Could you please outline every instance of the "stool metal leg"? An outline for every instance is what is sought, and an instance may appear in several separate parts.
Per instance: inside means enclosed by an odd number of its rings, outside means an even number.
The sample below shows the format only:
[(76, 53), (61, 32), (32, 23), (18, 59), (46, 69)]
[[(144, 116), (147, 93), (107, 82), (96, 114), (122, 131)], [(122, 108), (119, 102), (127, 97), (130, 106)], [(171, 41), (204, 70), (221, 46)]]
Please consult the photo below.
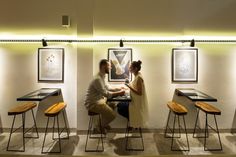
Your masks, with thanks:
[(89, 128), (90, 132), (89, 133), (89, 138), (94, 138), (90, 135), (92, 135), (92, 130), (93, 132), (92, 128), (93, 130), (94, 118), (95, 117), (91, 116), (91, 122)]
[(16, 115), (14, 115), (12, 124), (10, 133), (7, 146), (7, 151), (11, 151), (9, 149), (9, 146), (11, 138), (13, 131), (14, 124)]
[(22, 116), (22, 125), (23, 129), (22, 133), (23, 137), (23, 151), (25, 151), (25, 138), (24, 134), (25, 132), (25, 113), (23, 113)]
[(65, 117), (65, 110), (63, 110), (63, 117), (64, 121), (67, 134), (67, 135), (66, 139), (70, 139), (69, 138), (70, 131), (67, 125), (67, 123)]
[(204, 144), (204, 150), (206, 150), (206, 141), (208, 129), (208, 121), (207, 117), (208, 117), (206, 112), (205, 125), (205, 131)]
[(128, 119), (127, 123), (125, 135), (125, 140), (126, 140), (125, 145), (126, 151), (128, 147), (127, 144), (128, 146), (128, 142), (129, 128), (129, 121)]
[(179, 131), (179, 138), (181, 138), (181, 128), (180, 124), (179, 115), (176, 117), (178, 117), (178, 121)]
[(167, 135), (167, 131), (169, 123), (170, 116), (171, 112), (171, 110), (169, 110), (169, 112), (166, 126), (164, 136), (165, 138), (169, 137)]
[[(189, 148), (189, 144), (187, 132), (186, 126), (185, 119), (184, 115), (182, 115), (183, 117), (184, 128), (183, 128), (185, 132), (186, 136), (187, 149), (174, 149), (173, 147), (173, 143), (175, 138), (181, 138), (181, 127), (179, 117), (180, 116), (175, 114), (174, 117), (174, 121), (173, 126), (172, 135), (171, 139), (172, 137), (171, 146), (171, 151), (187, 151), (191, 150)], [(178, 127), (179, 132), (179, 136), (177, 137), (175, 137), (175, 129), (176, 115), (178, 119), (178, 123), (179, 129)]]
[[(22, 113), (22, 125), (14, 130), (14, 127), (15, 119), (17, 115), (14, 115), (12, 124), (9, 138), (7, 146), (7, 151), (13, 151), (24, 152), (25, 150), (25, 138), (39, 138), (38, 129), (37, 131), (36, 121), (33, 113), (33, 109), (31, 109), (33, 119), (34, 123), (34, 125), (30, 128), (27, 130), (25, 130), (25, 122), (26, 112)], [(14, 132), (19, 129), (22, 128), (22, 139), (23, 149), (21, 150), (13, 150), (9, 149), (9, 147), (11, 139), (13, 132)], [(30, 130), (33, 129), (34, 127), (36, 130), (37, 136), (35, 137), (28, 137), (24, 135)]]
[(42, 149), (41, 153), (61, 153), (61, 144), (60, 131), (59, 120), (58, 115), (54, 117), (52, 118), (54, 118), (54, 122), (53, 127), (55, 127), (55, 117), (57, 121), (57, 130), (58, 138), (54, 138), (54, 131), (53, 134), (53, 140), (54, 140), (58, 139), (59, 141), (59, 151), (52, 152), (48, 151), (43, 151), (43, 149), (44, 147), (47, 134), (48, 125), (49, 123), (49, 118), (51, 117), (48, 117), (46, 128), (43, 142)]
[(215, 115), (214, 113), (214, 119), (216, 127), (215, 131), (211, 126), (208, 125), (207, 118), (207, 112), (206, 114), (206, 124), (207, 122), (206, 126), (205, 137), (206, 135), (206, 131), (208, 135), (209, 134), (208, 131), (208, 126), (212, 128), (217, 134), (220, 146), (220, 148), (216, 148), (212, 149), (206, 147), (206, 140), (207, 136), (204, 140), (204, 150), (207, 151), (221, 151), (222, 149), (222, 145), (219, 133), (218, 126)]
[(189, 151), (190, 150), (189, 145), (188, 137), (187, 132), (185, 120), (184, 114), (183, 116), (184, 128), (185, 130), (187, 143), (187, 147), (188, 149), (184, 151)]
[(91, 119), (92, 117), (90, 115), (89, 122), (87, 133), (86, 141), (85, 148), (85, 152), (89, 151), (87, 149), (87, 147), (88, 139), (90, 135), (91, 123)]
[[(25, 130), (25, 115), (26, 114), (22, 113), (22, 126), (21, 125), (18, 129), (17, 127), (14, 131), (13, 129), (15, 121), (15, 119), (16, 115), (14, 115), (13, 121), (11, 129), (9, 138), (7, 146), (7, 151), (10, 151), (23, 152), (25, 151), (25, 138), (24, 134)], [(9, 149), (10, 141), (11, 141), (11, 137), (13, 133), (14, 132), (20, 128), (22, 127), (22, 141), (23, 148), (24, 149), (20, 150)]]
[(38, 130), (37, 127), (35, 117), (33, 111), (33, 109), (31, 109), (33, 119), (34, 123), (34, 127), (36, 131), (37, 135), (37, 136), (33, 138), (39, 138)]
[(59, 143), (59, 152), (54, 152), (57, 153), (61, 153), (61, 145), (60, 132), (59, 122), (59, 118), (57, 114), (56, 119), (57, 117), (57, 122), (58, 130), (57, 128), (58, 133)]
[[(101, 137), (100, 136), (102, 144), (102, 149), (99, 151), (103, 152), (104, 151), (103, 138), (102, 125), (102, 121), (100, 113), (99, 116), (99, 123), (100, 129), (101, 135), (100, 133)], [(98, 141), (98, 145), (99, 147), (99, 143)], [(100, 141), (100, 140), (99, 139), (99, 141)], [(98, 150), (98, 147), (97, 148)]]
[(53, 126), (52, 139), (55, 140), (54, 133), (55, 129), (54, 131), (55, 127), (55, 117), (53, 117)]
[(198, 110), (196, 119), (194, 129), (193, 134), (193, 138), (197, 138), (194, 136), (196, 132), (196, 130), (197, 124), (199, 115), (199, 111), (201, 110), (197, 109)]
[[(98, 117), (98, 126), (97, 127), (99, 127), (95, 129), (100, 129), (98, 130), (94, 130), (94, 131), (98, 131), (99, 136), (91, 136), (93, 135), (93, 129), (96, 127), (93, 126), (94, 124), (94, 120), (95, 116), (90, 116), (91, 120), (89, 127), (88, 127), (90, 131), (89, 134), (89, 138), (92, 138), (97, 139), (95, 138), (99, 139), (102, 133), (103, 133), (101, 127), (102, 129), (101, 125), (100, 121), (101, 123), (101, 119), (99, 115)], [(105, 136), (104, 137), (105, 139)]]
[(175, 126), (176, 114), (174, 114), (174, 120), (172, 134), (172, 138), (171, 145), (171, 149), (173, 152), (173, 143), (175, 131)]
[[(100, 133), (100, 137), (94, 137), (90, 136), (92, 135), (93, 122), (93, 118), (95, 117), (91, 116), (90, 116), (88, 129), (87, 134), (85, 148), (85, 152), (103, 152), (104, 150), (103, 138), (103, 134), (101, 129), (102, 129), (101, 121), (101, 117), (99, 113), (99, 125)], [(87, 149), (87, 146), (89, 138), (98, 138), (98, 142), (97, 147), (96, 149)], [(100, 139), (102, 143), (102, 147), (103, 148), (99, 149), (100, 141)]]
[(48, 153), (43, 151), (44, 146), (47, 133), (48, 125), (49, 121), (49, 117), (48, 117), (46, 126), (44, 138), (42, 148), (41, 153)]
[(177, 115), (178, 121), (178, 131), (179, 135), (178, 136), (174, 136), (174, 138), (181, 138), (181, 127), (179, 117), (179, 115)]
[[(139, 129), (142, 142), (142, 148), (138, 151), (144, 151), (144, 143), (142, 133), (142, 128), (140, 127)], [(137, 149), (136, 148), (136, 150), (137, 150)]]
[(220, 149), (218, 150), (222, 150), (222, 145), (219, 132), (218, 126), (215, 115), (214, 113), (214, 118), (216, 126), (216, 128), (217, 132), (220, 145)]
[[(193, 134), (193, 138), (206, 138), (204, 137), (208, 138), (209, 137), (208, 128), (206, 131), (206, 136), (205, 134), (205, 130), (206, 126), (205, 126), (204, 131), (204, 136), (196, 136), (198, 135), (195, 136), (197, 128), (199, 128), (199, 130), (203, 130), (199, 127), (201, 126), (198, 126), (199, 115), (200, 113), (200, 109), (198, 109), (197, 115), (194, 128)], [(206, 123), (204, 124), (206, 125)], [(208, 127), (208, 124), (207, 125)]]
[[(144, 151), (144, 145), (142, 133), (142, 128), (140, 127), (138, 128), (139, 134), (139, 136), (133, 136), (129, 137), (129, 127), (130, 129), (129, 121), (127, 121), (127, 126), (125, 135), (126, 141), (125, 145), (126, 149), (126, 151)], [(141, 138), (141, 144), (142, 144), (141, 148), (128, 148), (128, 143), (129, 139), (128, 141), (129, 138)]]
[[(167, 136), (167, 134), (168, 128), (172, 134), (173, 132), (173, 131), (169, 126), (170, 117), (171, 113), (171, 110), (169, 110), (168, 118), (165, 130), (164, 137), (167, 138), (172, 138), (172, 136)], [(181, 133), (180, 135), (181, 132), (180, 129), (181, 129), (179, 117), (178, 115), (178, 120), (179, 132), (179, 136), (175, 136), (174, 138), (180, 138), (181, 137)]]

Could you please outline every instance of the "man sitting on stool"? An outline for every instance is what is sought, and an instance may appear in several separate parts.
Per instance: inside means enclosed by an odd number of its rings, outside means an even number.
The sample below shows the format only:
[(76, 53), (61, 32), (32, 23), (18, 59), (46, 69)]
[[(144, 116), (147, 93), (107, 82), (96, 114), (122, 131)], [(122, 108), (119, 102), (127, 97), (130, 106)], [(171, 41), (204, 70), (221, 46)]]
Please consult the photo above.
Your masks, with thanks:
[(116, 112), (113, 109), (114, 106), (109, 106), (106, 101), (107, 99), (108, 98), (117, 96), (121, 96), (125, 94), (125, 91), (120, 88), (110, 88), (105, 82), (105, 74), (108, 74), (110, 69), (111, 69), (111, 66), (108, 60), (104, 59), (102, 59), (99, 64), (99, 72), (94, 78), (90, 84), (88, 88), (85, 101), (85, 105), (86, 107), (89, 111), (101, 114), (102, 120), (101, 125), (103, 125), (101, 129), (104, 134), (106, 130), (110, 129), (109, 123), (113, 120), (114, 120), (116, 116)]

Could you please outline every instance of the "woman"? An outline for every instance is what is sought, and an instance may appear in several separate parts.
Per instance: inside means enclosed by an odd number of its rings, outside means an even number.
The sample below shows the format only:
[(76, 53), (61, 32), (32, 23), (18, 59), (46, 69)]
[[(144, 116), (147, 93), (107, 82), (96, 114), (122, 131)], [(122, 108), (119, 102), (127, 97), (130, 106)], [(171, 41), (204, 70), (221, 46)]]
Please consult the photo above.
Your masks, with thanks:
[(118, 104), (118, 113), (128, 118), (130, 125), (130, 127), (137, 128), (144, 127), (147, 121), (148, 117), (148, 111), (147, 107), (148, 105), (145, 87), (143, 78), (140, 72), (139, 71), (141, 70), (141, 66), (142, 62), (139, 60), (137, 61), (133, 61), (131, 64), (129, 69), (130, 71), (134, 76), (135, 77), (133, 81), (128, 84), (126, 84), (130, 89), (130, 93), (132, 101), (128, 104), (129, 103), (122, 103)]

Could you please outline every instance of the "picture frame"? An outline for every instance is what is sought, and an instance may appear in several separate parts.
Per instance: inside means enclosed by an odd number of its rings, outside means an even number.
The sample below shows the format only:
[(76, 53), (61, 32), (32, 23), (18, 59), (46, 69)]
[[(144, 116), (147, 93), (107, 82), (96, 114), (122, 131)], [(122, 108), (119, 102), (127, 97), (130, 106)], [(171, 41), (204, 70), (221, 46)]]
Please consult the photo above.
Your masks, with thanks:
[(108, 59), (111, 64), (111, 70), (109, 71), (108, 80), (110, 82), (124, 82), (128, 79), (130, 81), (132, 80), (132, 76), (130, 72), (129, 71), (129, 67), (132, 61), (132, 49), (130, 48), (109, 48), (108, 51)]
[(63, 82), (64, 80), (64, 48), (39, 48), (38, 51), (38, 81), (41, 82)]
[(196, 48), (173, 48), (172, 51), (172, 82), (198, 82), (198, 49)]

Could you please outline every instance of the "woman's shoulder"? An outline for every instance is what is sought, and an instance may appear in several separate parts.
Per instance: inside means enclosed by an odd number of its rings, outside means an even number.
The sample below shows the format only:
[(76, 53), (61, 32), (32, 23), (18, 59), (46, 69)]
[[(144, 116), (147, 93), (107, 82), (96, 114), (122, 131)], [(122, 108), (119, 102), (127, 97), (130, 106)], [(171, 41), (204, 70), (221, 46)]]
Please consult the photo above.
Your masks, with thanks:
[(139, 72), (137, 76), (138, 79), (142, 79), (143, 81), (143, 77), (141, 73)]
[(140, 74), (139, 73), (136, 77), (136, 81), (142, 81), (143, 82), (144, 81), (142, 75)]

